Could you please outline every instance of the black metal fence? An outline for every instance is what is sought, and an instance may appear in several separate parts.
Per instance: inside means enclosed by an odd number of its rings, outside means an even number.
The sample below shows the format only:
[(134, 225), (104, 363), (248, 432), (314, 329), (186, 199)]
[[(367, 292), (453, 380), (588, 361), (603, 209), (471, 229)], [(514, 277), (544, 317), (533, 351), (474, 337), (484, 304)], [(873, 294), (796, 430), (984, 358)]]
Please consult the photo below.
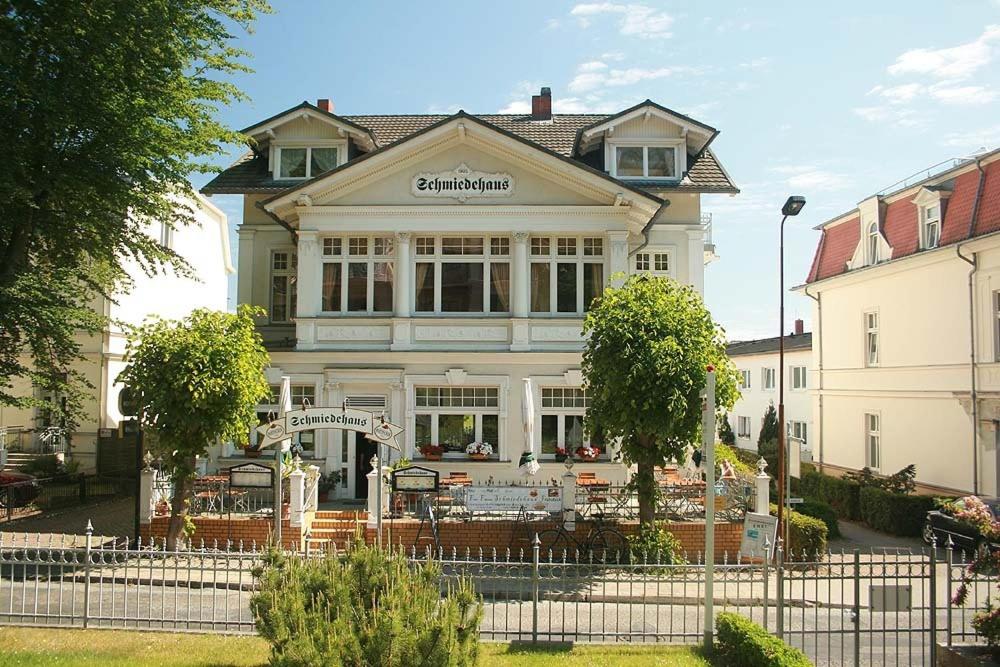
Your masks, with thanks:
[(0, 521), (8, 521), (97, 501), (132, 496), (135, 491), (135, 480), (129, 478), (78, 474), (44, 478), (17, 479), (0, 483)]

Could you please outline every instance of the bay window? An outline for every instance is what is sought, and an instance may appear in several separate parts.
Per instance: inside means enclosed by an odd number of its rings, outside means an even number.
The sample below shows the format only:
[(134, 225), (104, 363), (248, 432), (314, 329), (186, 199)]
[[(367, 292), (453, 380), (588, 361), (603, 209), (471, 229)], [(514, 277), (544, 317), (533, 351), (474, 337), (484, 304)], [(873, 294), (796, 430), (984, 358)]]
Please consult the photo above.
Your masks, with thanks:
[(493, 459), (499, 459), (499, 387), (435, 387), (419, 386), (414, 388), (414, 437), (415, 455), (419, 454), (420, 447), (427, 445), (438, 445), (442, 447), (446, 458), (465, 458), (466, 447), (473, 442), (487, 442), (493, 446)]
[(323, 239), (322, 262), (321, 311), (328, 313), (356, 313), (360, 314), (391, 313), (393, 309), (393, 281), (395, 268), (393, 242), (390, 237), (351, 236), (346, 238), (330, 237)]
[[(584, 427), (584, 417), (590, 402), (584, 389), (570, 387), (541, 387), (540, 427), (540, 453), (542, 458), (554, 458), (559, 449), (570, 455), (578, 448), (592, 443), (592, 439)], [(602, 458), (607, 454), (602, 449)]]
[(453, 313), (508, 313), (510, 309), (510, 240), (506, 237), (438, 237), (417, 237), (415, 245), (414, 283), (415, 287), (414, 310), (418, 313), (448, 314)]
[(530, 244), (530, 309), (532, 313), (571, 314), (581, 314), (589, 310), (593, 301), (604, 291), (604, 239), (600, 237), (557, 237), (553, 239), (545, 237), (532, 237)]
[(292, 146), (276, 147), (276, 179), (301, 179), (310, 178), (335, 168), (339, 165), (340, 148), (336, 146), (308, 146), (302, 147)]
[(274, 323), (291, 322), (295, 314), (297, 271), (297, 254), (292, 250), (277, 250), (272, 252), (271, 261), (270, 312), (270, 320)]

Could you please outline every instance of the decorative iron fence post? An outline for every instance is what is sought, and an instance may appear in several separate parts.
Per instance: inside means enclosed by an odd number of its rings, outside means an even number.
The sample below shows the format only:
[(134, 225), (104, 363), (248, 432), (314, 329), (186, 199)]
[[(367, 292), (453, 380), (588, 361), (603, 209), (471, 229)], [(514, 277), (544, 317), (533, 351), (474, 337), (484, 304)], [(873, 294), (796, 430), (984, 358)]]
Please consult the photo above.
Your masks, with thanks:
[(952, 615), (953, 563), (953, 552), (954, 544), (950, 535), (945, 545), (946, 555), (946, 646), (952, 646), (953, 619)]
[(763, 567), (763, 627), (769, 631), (768, 617), (769, 615), (769, 574), (768, 567), (771, 554), (771, 545), (769, 539), (765, 537)]
[(90, 590), (91, 586), (90, 577), (92, 550), (92, 541), (93, 529), (92, 522), (88, 520), (86, 532), (84, 571), (84, 594), (83, 617), (82, 622), (83, 628), (87, 628), (90, 614)]
[(937, 556), (936, 552), (937, 548), (935, 539), (932, 539), (930, 547), (930, 575), (929, 580), (930, 634), (931, 638), (930, 645), (930, 666), (935, 667), (937, 663), (936, 655), (937, 627), (936, 611), (937, 607), (936, 578)]
[(540, 550), (541, 543), (538, 535), (536, 532), (532, 542), (533, 559), (532, 578), (532, 642), (537, 644), (538, 638), (538, 613), (539, 591), (539, 572)]
[(776, 565), (777, 571), (777, 617), (776, 634), (778, 638), (783, 638), (784, 624), (784, 585), (783, 540), (779, 534), (777, 541), (777, 561)]
[(854, 597), (852, 609), (852, 621), (854, 625), (854, 644), (853, 651), (854, 665), (860, 665), (860, 592), (861, 588), (860, 573), (860, 549), (854, 549), (854, 566), (853, 589)]

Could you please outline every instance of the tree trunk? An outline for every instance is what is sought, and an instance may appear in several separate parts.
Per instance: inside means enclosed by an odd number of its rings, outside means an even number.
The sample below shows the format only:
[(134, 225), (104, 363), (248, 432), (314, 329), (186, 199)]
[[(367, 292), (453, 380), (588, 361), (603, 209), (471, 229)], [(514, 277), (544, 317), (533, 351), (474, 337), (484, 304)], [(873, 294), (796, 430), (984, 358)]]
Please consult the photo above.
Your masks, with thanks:
[(191, 475), (183, 474), (174, 479), (174, 492), (171, 502), (171, 513), (166, 540), (166, 550), (171, 551), (175, 550), (177, 542), (183, 531), (188, 508), (188, 499), (191, 487)]

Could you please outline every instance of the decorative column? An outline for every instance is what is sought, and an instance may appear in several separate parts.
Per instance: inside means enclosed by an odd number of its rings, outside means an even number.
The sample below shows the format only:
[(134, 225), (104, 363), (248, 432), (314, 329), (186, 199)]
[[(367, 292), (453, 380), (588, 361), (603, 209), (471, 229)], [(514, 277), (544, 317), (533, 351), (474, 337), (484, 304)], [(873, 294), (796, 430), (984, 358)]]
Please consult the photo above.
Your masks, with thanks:
[(623, 284), (628, 271), (628, 239), (629, 233), (626, 231), (607, 231), (610, 251), (609, 269), (610, 283), (613, 287), (619, 287)]
[(765, 471), (767, 465), (766, 461), (761, 457), (757, 464), (759, 472), (755, 477), (755, 486), (756, 488), (754, 509), (756, 514), (769, 515), (770, 511), (769, 492), (770, 477)]
[(575, 531), (575, 504), (577, 480), (576, 476), (572, 471), (573, 461), (567, 458), (566, 465), (566, 471), (562, 477), (562, 504), (564, 528), (571, 533)]
[(140, 471), (139, 506), (139, 515), (138, 519), (140, 524), (147, 525), (151, 523), (154, 513), (154, 502), (153, 495), (156, 472), (147, 465)]
[(304, 487), (305, 475), (301, 467), (298, 467), (289, 474), (290, 494), (290, 526), (296, 527), (302, 526), (305, 503)]
[[(325, 439), (326, 445), (324, 466), (327, 472), (339, 472), (342, 467), (347, 467), (348, 461), (340, 461), (343, 444), (344, 432), (339, 429), (331, 429)], [(343, 403), (343, 394), (340, 383), (332, 379), (328, 376), (323, 386), (325, 393), (325, 407), (340, 407)], [(340, 485), (335, 491), (340, 491)]]
[(704, 266), (705, 262), (704, 255), (705, 232), (701, 227), (695, 230), (689, 229), (688, 234), (688, 250), (687, 254), (688, 278), (689, 283), (699, 294), (703, 295), (704, 291)]
[(296, 331), (296, 349), (311, 349), (315, 346), (316, 336), (316, 326), (312, 318), (316, 317), (321, 307), (321, 273), (317, 232), (308, 230), (298, 232), (297, 263)]
[(394, 277), (395, 281), (394, 289), (394, 314), (396, 318), (410, 318), (411, 310), (410, 303), (412, 290), (410, 278), (411, 274), (411, 257), (410, 232), (398, 232), (395, 234), (396, 246), (395, 251), (396, 257)]
[(527, 318), (529, 313), (530, 277), (528, 258), (528, 243), (529, 233), (525, 231), (518, 231), (513, 233), (513, 265), (511, 275), (512, 318)]
[(253, 282), (255, 278), (254, 267), (255, 239), (256, 230), (241, 225), (238, 231), (238, 267), (237, 304), (253, 304)]

